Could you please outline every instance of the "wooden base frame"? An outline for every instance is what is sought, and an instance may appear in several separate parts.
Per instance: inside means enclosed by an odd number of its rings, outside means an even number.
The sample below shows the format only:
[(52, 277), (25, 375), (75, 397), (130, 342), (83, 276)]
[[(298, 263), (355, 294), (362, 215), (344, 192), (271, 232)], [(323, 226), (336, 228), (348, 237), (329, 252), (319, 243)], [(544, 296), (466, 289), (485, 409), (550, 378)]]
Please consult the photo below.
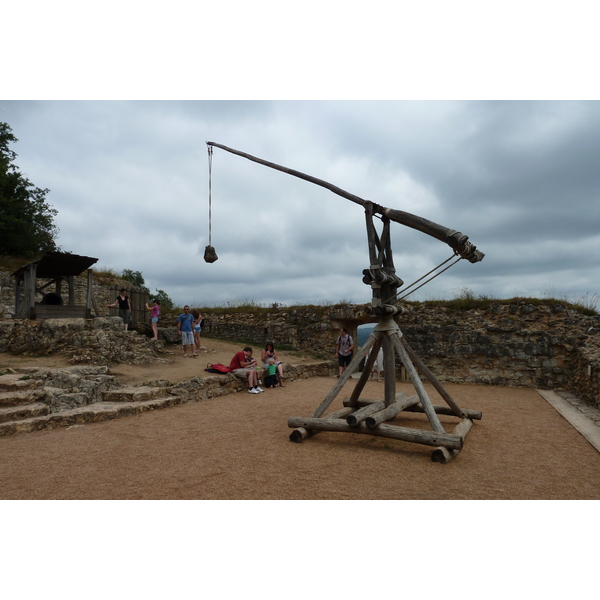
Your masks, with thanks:
[[(455, 458), (463, 447), (464, 439), (471, 428), (474, 420), (481, 420), (481, 412), (461, 409), (433, 374), (408, 345), (393, 317), (389, 316), (381, 319), (362, 348), (358, 351), (331, 390), (310, 417), (289, 417), (288, 426), (294, 429), (290, 435), (290, 440), (299, 443), (320, 431), (330, 431), (365, 434), (402, 440), (434, 447), (432, 461), (445, 463)], [(383, 347), (385, 380), (384, 401), (360, 399), (380, 347)], [(399, 415), (402, 411), (423, 412), (431, 425), (432, 431), (403, 427), (386, 423)], [(360, 363), (366, 358), (365, 364), (360, 377), (350, 397), (344, 400), (344, 408), (324, 416), (325, 412), (354, 373), (358, 371)], [(396, 354), (404, 366), (417, 394), (408, 397), (402, 393), (396, 393), (396, 381), (395, 376)], [(428, 379), (447, 405), (433, 406), (419, 375), (418, 370)], [(438, 418), (438, 414), (454, 415), (461, 420), (451, 433), (447, 433)]]

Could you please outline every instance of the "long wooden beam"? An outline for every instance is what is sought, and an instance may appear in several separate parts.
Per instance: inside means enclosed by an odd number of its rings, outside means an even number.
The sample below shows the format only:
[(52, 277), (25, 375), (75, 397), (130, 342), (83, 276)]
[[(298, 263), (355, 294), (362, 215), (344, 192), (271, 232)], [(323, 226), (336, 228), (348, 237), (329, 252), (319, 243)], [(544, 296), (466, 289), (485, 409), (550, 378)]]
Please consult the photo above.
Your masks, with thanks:
[[(308, 430), (302, 427), (298, 427), (292, 431), (289, 437), (290, 441), (297, 443), (301, 443), (305, 439), (319, 432), (315, 430)], [(356, 408), (346, 406), (325, 416), (323, 419), (330, 419), (343, 418), (352, 413)]]
[[(486, 256), (468, 241), (468, 236), (413, 214), (403, 211), (384, 207), (372, 202), (373, 212), (385, 216), (391, 220), (425, 233), (449, 245), (457, 254), (473, 263), (481, 261)], [(271, 168), (307, 181), (325, 188), (338, 195), (364, 207), (370, 202), (321, 179), (316, 178), (296, 170), (288, 168), (214, 142), (206, 141), (207, 146), (213, 146)]]

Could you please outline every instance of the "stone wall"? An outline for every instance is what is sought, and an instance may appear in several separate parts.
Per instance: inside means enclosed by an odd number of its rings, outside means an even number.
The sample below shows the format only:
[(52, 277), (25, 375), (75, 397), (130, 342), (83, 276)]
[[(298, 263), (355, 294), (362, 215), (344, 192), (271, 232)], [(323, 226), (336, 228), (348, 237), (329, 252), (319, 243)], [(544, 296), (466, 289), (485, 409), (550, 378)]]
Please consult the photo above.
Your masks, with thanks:
[[(561, 305), (537, 305), (523, 301), (493, 304), (486, 308), (467, 311), (453, 310), (445, 306), (416, 305), (398, 319), (401, 330), (409, 343), (439, 379), (446, 382), (535, 387), (570, 391), (585, 399), (600, 404), (600, 317), (584, 316)], [(373, 318), (365, 314), (365, 306), (336, 305), (246, 310), (246, 312), (212, 311), (205, 315), (205, 335), (263, 347), (268, 340), (278, 347), (305, 352), (323, 360), (332, 360), (339, 327), (346, 327), (355, 338), (359, 324), (373, 322)], [(131, 336), (119, 340), (118, 321), (95, 325), (82, 322), (68, 332), (56, 333), (67, 325), (38, 323), (36, 331), (34, 326), (18, 326), (11, 320), (0, 321), (0, 351), (20, 352), (24, 348), (34, 348), (38, 354), (69, 349), (73, 354), (75, 362), (132, 360), (137, 355), (156, 360), (156, 353), (151, 344), (144, 348), (146, 336), (138, 335), (135, 348), (130, 346)], [(0, 272), (0, 310), (4, 307), (4, 317), (11, 317), (10, 308), (14, 303), (14, 278)], [(159, 324), (159, 338), (176, 342), (175, 315), (163, 314)], [(112, 301), (106, 287), (95, 282), (94, 292), (99, 308)], [(81, 286), (81, 294), (85, 294), (85, 286)]]
[[(569, 391), (600, 404), (600, 321), (598, 316), (584, 316), (559, 304), (549, 306), (520, 301), (510, 304), (494, 304), (486, 308), (464, 311), (418, 305), (397, 319), (402, 332), (409, 344), (441, 381), (448, 382), (534, 387)], [(241, 313), (225, 312), (206, 315), (205, 333), (220, 338), (247, 342), (262, 346), (268, 341), (304, 352), (311, 352), (320, 358), (332, 358), (339, 327), (345, 326), (355, 337), (358, 325), (374, 320), (364, 314), (364, 306), (349, 306), (282, 308), (271, 311)]]
[(356, 337), (358, 325), (374, 321), (364, 315), (365, 305), (337, 305), (327, 307), (314, 306), (283, 308), (242, 312), (212, 312), (205, 315), (204, 334), (224, 339), (247, 342), (264, 347), (267, 341), (273, 341), (276, 346), (309, 353), (320, 359), (333, 359), (336, 341), (340, 327), (347, 327), (352, 336)]

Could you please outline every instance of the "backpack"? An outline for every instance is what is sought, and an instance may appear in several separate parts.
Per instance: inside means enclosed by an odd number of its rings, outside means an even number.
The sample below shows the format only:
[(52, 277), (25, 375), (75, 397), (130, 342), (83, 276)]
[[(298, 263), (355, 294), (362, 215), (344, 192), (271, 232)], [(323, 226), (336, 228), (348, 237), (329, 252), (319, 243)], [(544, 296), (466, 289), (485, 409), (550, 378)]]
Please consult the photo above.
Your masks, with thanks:
[(210, 364), (211, 363), (207, 364), (207, 368), (204, 370), (210, 373), (222, 374), (226, 374), (230, 372), (230, 368), (220, 363)]

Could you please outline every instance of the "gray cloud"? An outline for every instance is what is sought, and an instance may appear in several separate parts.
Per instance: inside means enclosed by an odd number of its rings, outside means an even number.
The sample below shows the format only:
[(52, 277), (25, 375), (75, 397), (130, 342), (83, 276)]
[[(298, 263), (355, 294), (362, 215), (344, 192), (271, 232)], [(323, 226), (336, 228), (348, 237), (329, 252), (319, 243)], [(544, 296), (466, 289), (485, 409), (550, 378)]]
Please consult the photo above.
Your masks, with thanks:
[[(245, 298), (261, 303), (369, 301), (371, 290), (360, 281), (368, 262), (363, 208), (319, 187), (215, 148), (213, 158), (212, 240), (220, 259), (210, 266), (201, 259), (208, 240), (208, 157), (205, 143), (208, 139), (323, 179), (363, 198), (413, 213), (465, 233), (487, 256), (476, 266), (463, 261), (416, 293), (413, 299), (450, 296), (463, 287), (494, 296), (539, 295), (550, 290), (572, 297), (596, 292), (600, 272), (596, 258), (600, 231), (599, 195), (600, 105), (596, 102), (411, 102), (301, 101), (1, 101), (0, 120), (8, 122), (17, 138), (17, 164), (36, 186), (51, 188), (47, 200), (58, 210), (59, 244), (66, 250), (99, 258), (99, 266), (141, 270), (150, 289), (164, 289), (177, 302), (229, 303)], [(450, 249), (435, 239), (397, 224), (392, 230), (397, 272), (408, 284), (452, 254)]]

